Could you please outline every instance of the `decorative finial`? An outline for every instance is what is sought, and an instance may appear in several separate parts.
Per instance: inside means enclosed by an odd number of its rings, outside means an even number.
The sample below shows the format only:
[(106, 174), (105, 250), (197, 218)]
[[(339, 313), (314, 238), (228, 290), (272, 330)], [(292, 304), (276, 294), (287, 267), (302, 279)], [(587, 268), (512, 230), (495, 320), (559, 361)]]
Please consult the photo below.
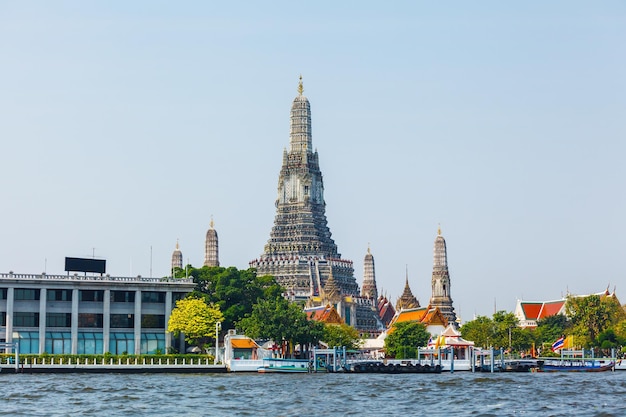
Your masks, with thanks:
[(214, 227), (213, 215), (211, 215), (210, 228), (213, 229)]
[(177, 237), (176, 250), (179, 250), (179, 240)]
[(441, 227), (439, 223), (438, 226), (438, 235), (441, 236)]
[(406, 284), (408, 287), (408, 264), (405, 265), (406, 271)]
[(299, 83), (298, 89), (299, 95), (302, 95), (304, 90), (303, 86), (302, 75), (300, 75), (299, 80), (300, 80)]
[(368, 241), (368, 246), (367, 253), (370, 254), (371, 254), (370, 248), (370, 244)]

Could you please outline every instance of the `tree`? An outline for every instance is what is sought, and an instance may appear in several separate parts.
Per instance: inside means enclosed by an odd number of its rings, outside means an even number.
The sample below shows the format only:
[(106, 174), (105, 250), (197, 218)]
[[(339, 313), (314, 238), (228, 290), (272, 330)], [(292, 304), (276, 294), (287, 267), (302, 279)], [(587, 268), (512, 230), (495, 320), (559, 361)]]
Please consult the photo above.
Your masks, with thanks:
[(223, 316), (218, 308), (209, 305), (202, 299), (187, 298), (176, 301), (176, 307), (173, 309), (168, 322), (168, 331), (177, 336), (181, 333), (185, 333), (185, 340), (190, 344), (198, 344), (202, 350), (207, 341), (216, 336), (215, 328), (217, 322), (223, 320)]
[(494, 325), (492, 320), (485, 316), (478, 316), (473, 320), (465, 323), (460, 330), (464, 339), (474, 341), (475, 346), (487, 348), (488, 347), (493, 346), (494, 336)]
[(411, 321), (395, 323), (385, 340), (385, 350), (386, 354), (392, 357), (401, 358), (416, 357), (417, 349), (421, 346), (426, 346), (430, 337), (430, 335), (422, 323)]
[(500, 348), (506, 348), (510, 347), (520, 351), (529, 349), (532, 345), (533, 337), (529, 330), (517, 327), (518, 321), (514, 314), (510, 312), (498, 311), (490, 318), (483, 316), (479, 316), (475, 319), (464, 324), (461, 329), (464, 338), (468, 340), (474, 341), (476, 346)]
[(306, 315), (298, 304), (290, 302), (281, 296), (262, 300), (253, 306), (251, 313), (237, 323), (237, 327), (250, 337), (257, 339), (270, 339), (277, 343), (288, 342), (292, 347), (299, 343), (304, 351), (307, 346), (318, 342), (323, 333), (323, 324), (312, 320), (308, 320)]
[(624, 310), (614, 297), (602, 296), (595, 294), (590, 296), (582, 297), (568, 296), (566, 303), (566, 311), (572, 322), (574, 327), (574, 334), (580, 338), (586, 347), (598, 346), (597, 338), (599, 334), (610, 328), (624, 318)]
[(344, 346), (348, 349), (357, 349), (361, 346), (361, 341), (359, 337), (359, 332), (353, 327), (344, 323), (342, 324), (325, 324), (322, 339), (329, 347), (342, 347)]
[(535, 330), (535, 340), (537, 345), (540, 346), (544, 343), (549, 343), (551, 344), (563, 335), (570, 332), (571, 327), (571, 323), (564, 314), (556, 314), (555, 315), (549, 316), (543, 319), (538, 320), (536, 329)]
[(207, 303), (217, 305), (225, 317), (221, 327), (225, 330), (235, 328), (235, 324), (244, 317), (252, 312), (252, 306), (259, 300), (279, 296), (283, 291), (282, 287), (278, 285), (272, 276), (257, 276), (255, 269), (239, 270), (234, 267), (210, 267), (194, 268), (189, 266), (184, 270), (176, 270), (176, 277), (190, 276), (196, 284), (196, 288), (189, 296), (193, 298), (203, 298)]

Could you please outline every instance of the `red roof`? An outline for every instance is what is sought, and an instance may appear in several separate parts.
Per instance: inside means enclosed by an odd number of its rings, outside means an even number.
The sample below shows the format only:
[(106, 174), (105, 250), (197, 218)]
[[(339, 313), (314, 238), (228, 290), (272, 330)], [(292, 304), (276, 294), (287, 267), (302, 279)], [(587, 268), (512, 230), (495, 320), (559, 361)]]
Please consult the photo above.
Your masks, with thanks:
[(541, 319), (558, 314), (561, 310), (565, 304), (565, 300), (561, 300), (557, 301), (549, 302), (544, 303), (540, 313), (537, 318)]
[(544, 304), (540, 302), (535, 303), (527, 302), (522, 302), (521, 305), (524, 315), (527, 320), (535, 320), (538, 318)]

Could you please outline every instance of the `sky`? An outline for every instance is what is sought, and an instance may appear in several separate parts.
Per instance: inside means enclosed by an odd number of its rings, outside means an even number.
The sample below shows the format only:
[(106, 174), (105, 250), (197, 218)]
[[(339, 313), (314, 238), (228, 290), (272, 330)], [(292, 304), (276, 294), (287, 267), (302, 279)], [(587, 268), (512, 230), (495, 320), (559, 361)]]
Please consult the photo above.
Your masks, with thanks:
[(220, 265), (243, 269), (262, 253), (274, 221), (276, 192), (283, 151), (289, 144), (289, 113), (301, 74), (312, 111), (313, 146), (318, 150), (324, 180), (327, 221), (342, 258), (354, 260), (356, 281), (361, 285), (368, 244), (375, 259), (377, 288), (394, 302), (404, 289), (405, 276), (422, 306), (430, 299), (434, 242), (439, 224), (447, 243), (452, 297), (457, 314), (465, 321), (500, 310), (513, 311), (517, 300), (553, 300), (568, 294), (589, 294), (610, 288), (626, 299), (626, 126), (626, 3), (619, 1), (356, 2), (54, 1), (0, 1), (0, 272), (63, 274), (65, 256), (106, 258), (108, 274), (120, 276), (167, 276), (177, 239), (186, 263), (202, 266), (205, 235), (212, 217), (219, 235)]

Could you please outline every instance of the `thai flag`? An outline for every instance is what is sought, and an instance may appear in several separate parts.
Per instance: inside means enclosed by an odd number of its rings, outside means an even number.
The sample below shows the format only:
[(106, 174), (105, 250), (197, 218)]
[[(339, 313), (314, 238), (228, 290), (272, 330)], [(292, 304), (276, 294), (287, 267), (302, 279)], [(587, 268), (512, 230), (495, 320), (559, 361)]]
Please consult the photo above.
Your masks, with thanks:
[(563, 338), (565, 337), (561, 337), (555, 341), (552, 345), (551, 350), (554, 352), (563, 348), (565, 339)]

